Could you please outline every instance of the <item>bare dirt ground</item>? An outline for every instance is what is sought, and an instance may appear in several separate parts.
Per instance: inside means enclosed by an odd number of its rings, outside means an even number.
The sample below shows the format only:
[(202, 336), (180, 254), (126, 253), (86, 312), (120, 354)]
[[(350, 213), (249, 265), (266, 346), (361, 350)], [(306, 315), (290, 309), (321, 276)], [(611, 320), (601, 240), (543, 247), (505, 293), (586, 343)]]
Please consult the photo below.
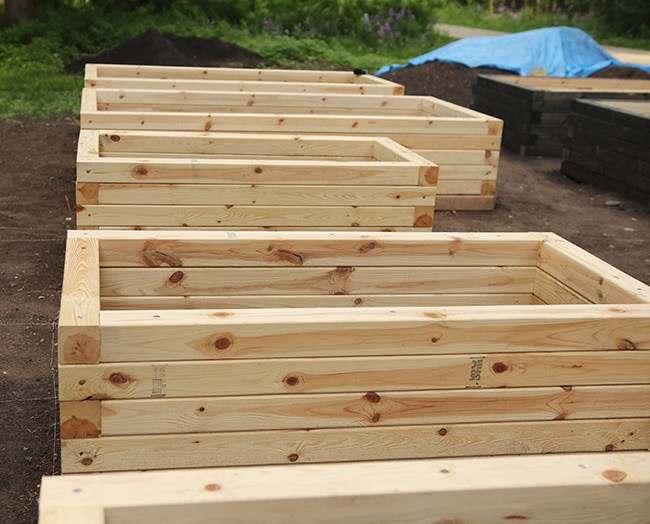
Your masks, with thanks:
[[(0, 359), (0, 521), (4, 523), (36, 522), (40, 477), (60, 472), (56, 425), (56, 347), (55, 330), (62, 278), (66, 231), (73, 226), (75, 161), (78, 124), (72, 120), (63, 122), (0, 121), (0, 331), (3, 342)], [(497, 208), (488, 212), (436, 212), (435, 231), (552, 231), (573, 242), (645, 283), (650, 283), (650, 209), (612, 193), (572, 182), (561, 175), (559, 158), (524, 158), (503, 150), (499, 168)], [(476, 72), (460, 66), (439, 63), (402, 70), (396, 80), (405, 85), (409, 94), (429, 94), (464, 105), (468, 104), (472, 77)], [(204, 61), (203, 65), (238, 65), (254, 67), (260, 63), (256, 56), (243, 54)], [(154, 63), (144, 59), (135, 63)], [(173, 63), (182, 65), (177, 56)]]

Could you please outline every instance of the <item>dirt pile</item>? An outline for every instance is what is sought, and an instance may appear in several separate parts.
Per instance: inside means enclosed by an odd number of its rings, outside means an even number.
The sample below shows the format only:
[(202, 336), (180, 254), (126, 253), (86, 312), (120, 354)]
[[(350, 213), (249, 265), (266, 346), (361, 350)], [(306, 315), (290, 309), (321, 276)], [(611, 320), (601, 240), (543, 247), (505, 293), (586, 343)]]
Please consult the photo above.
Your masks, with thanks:
[(205, 39), (194, 37), (183, 37), (168, 33), (162, 34), (155, 29), (151, 29), (132, 39), (94, 55), (84, 57), (66, 65), (65, 70), (69, 73), (81, 73), (86, 63), (106, 63), (119, 64), (181, 66), (246, 67), (273, 66), (272, 62), (263, 59), (255, 53), (234, 44), (225, 42), (216, 37)]

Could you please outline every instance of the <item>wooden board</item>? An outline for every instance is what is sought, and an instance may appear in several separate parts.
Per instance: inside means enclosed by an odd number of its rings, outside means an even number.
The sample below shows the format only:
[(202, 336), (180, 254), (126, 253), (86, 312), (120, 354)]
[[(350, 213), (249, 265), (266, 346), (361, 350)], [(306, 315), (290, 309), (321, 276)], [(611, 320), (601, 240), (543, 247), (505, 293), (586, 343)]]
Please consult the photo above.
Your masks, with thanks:
[(81, 130), (77, 158), (76, 207), (78, 228), (159, 228), (174, 227), (228, 229), (242, 227), (283, 229), (299, 224), (303, 227), (385, 229), (432, 228), (439, 167), (388, 138), (251, 134), (120, 131), (95, 131)]
[[(81, 98), (82, 129), (182, 131), (218, 133), (226, 132), (247, 133), (253, 132), (351, 136), (388, 137), (440, 166), (442, 209), (492, 209), (496, 199), (496, 183), (502, 124), (499, 119), (431, 97), (327, 94), (214, 91), (195, 91), (164, 89), (136, 89), (86, 88)], [(476, 152), (483, 158), (477, 162)]]
[(512, 75), (479, 75), (474, 82), (472, 94), (472, 108), (504, 120), (503, 139), (503, 146), (527, 156), (562, 156), (563, 140), (566, 135), (571, 103), (575, 99), (616, 99), (622, 102), (631, 99), (650, 99), (650, 80), (582, 78), (520, 77)]
[(588, 101), (576, 100), (571, 107), (568, 136), (563, 151), (562, 172), (571, 178), (617, 192), (639, 202), (650, 204), (650, 155), (647, 146), (650, 141), (650, 100), (637, 101), (607, 100)]
[(110, 64), (85, 64), (84, 85), (88, 87), (105, 87), (128, 88), (233, 91), (300, 92), (352, 94), (404, 95), (404, 86), (370, 74), (344, 71), (271, 69), (211, 67), (190, 67)]
[[(423, 458), (447, 456), (647, 449), (650, 442), (650, 288), (557, 236), (549, 233), (440, 233), (124, 231), (70, 231), (59, 337), (59, 389), (63, 472), (68, 473), (142, 469)], [(94, 308), (87, 321), (81, 306), (88, 303)]]
[(39, 524), (77, 523), (98, 524), (112, 521), (199, 524), (223, 515), (233, 522), (285, 522), (308, 515), (309, 522), (480, 522), (488, 524), (519, 520), (604, 524), (644, 523), (650, 510), (650, 460), (648, 451), (610, 454), (570, 454), (522, 457), (459, 458), (362, 463), (251, 467), (92, 475), (43, 476), (39, 505)]

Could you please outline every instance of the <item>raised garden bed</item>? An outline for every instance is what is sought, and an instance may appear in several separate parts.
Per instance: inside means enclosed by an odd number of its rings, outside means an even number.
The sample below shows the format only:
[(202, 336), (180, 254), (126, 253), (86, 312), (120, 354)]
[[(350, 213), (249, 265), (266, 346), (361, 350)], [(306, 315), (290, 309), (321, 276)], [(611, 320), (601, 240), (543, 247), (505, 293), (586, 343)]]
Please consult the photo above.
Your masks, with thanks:
[(77, 227), (85, 229), (106, 228), (163, 229), (167, 228), (252, 229), (323, 229), (358, 228), (362, 230), (396, 230), (431, 229), (433, 222), (438, 166), (387, 138), (373, 137), (356, 137), (129, 131), (101, 131), (81, 130), (78, 148), (76, 195)]
[(650, 288), (551, 233), (442, 233), (71, 231), (68, 240), (58, 336), (62, 472), (66, 473), (221, 466), (649, 449), (650, 433)]
[(564, 143), (563, 157), (561, 170), (567, 177), (617, 192), (631, 199), (650, 205), (650, 100), (636, 101), (610, 100), (576, 100), (570, 108), (568, 136)]
[(419, 154), (439, 166), (436, 209), (492, 209), (495, 205), (498, 162), (501, 139), (501, 120), (431, 97), (363, 95), (329, 95), (310, 93), (265, 93), (85, 88), (83, 92), (81, 107), (81, 125), (83, 129), (110, 130), (164, 130), (171, 131), (306, 134), (387, 137)]
[(568, 117), (572, 100), (601, 98), (620, 99), (650, 99), (650, 80), (589, 78), (525, 77), (502, 75), (478, 75), (473, 86), (471, 107), (477, 110), (502, 119), (504, 123), (503, 132), (503, 146), (522, 155), (531, 156), (549, 156), (558, 157), (562, 156), (563, 142), (567, 132)]
[(86, 87), (95, 87), (200, 90), (229, 91), (304, 92), (351, 94), (404, 95), (404, 86), (370, 74), (351, 71), (334, 71), (304, 70), (198, 67), (104, 64), (85, 64), (84, 82)]

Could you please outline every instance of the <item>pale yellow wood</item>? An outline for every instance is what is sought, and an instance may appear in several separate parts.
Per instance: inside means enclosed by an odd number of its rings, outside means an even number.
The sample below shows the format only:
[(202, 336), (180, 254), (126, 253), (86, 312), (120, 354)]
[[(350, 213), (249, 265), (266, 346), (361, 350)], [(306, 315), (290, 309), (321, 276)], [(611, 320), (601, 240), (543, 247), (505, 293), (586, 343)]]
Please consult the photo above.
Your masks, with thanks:
[[(465, 134), (437, 134), (434, 141), (431, 136), (426, 134), (413, 134), (391, 133), (387, 136), (408, 148), (415, 150), (422, 156), (427, 156), (426, 151), (431, 151), (432, 154), (440, 149), (445, 150), (450, 150), (454, 149), (462, 151), (467, 150), (484, 149), (490, 151), (500, 148), (501, 140), (500, 136)], [(378, 133), (373, 133), (367, 132), (365, 136), (374, 136)]]
[(310, 184), (320, 185), (324, 182), (335, 185), (395, 185), (418, 186), (420, 165), (403, 162), (392, 162), (307, 160), (295, 161), (245, 159), (179, 159), (175, 158), (159, 159), (138, 159), (104, 158), (94, 162), (78, 162), (77, 167), (77, 182), (150, 183), (188, 183), (188, 179), (195, 183), (241, 184), (245, 183), (277, 185)]
[(442, 391), (385, 391), (362, 393), (333, 393), (290, 395), (254, 395), (222, 397), (200, 397), (189, 399), (148, 399), (108, 400), (102, 401), (102, 436), (175, 434), (226, 431), (247, 431), (315, 428), (489, 422), (497, 422), (640, 417), (650, 417), (650, 385), (596, 386), (485, 389), (473, 389)]
[(383, 78), (368, 74), (357, 75), (350, 71), (265, 68), (267, 69), (215, 67), (196, 67), (110, 64), (86, 64), (84, 77), (88, 84), (100, 80), (113, 78), (128, 79), (175, 79), (264, 82), (300, 83), (315, 84), (329, 83), (346, 84), (356, 84), (387, 87), (384, 94), (403, 94), (403, 86)]
[(539, 267), (588, 300), (595, 303), (621, 304), (626, 303), (641, 303), (650, 304), (650, 287), (608, 264), (595, 256), (557, 236), (548, 238), (541, 246), (540, 253)]
[[(272, 464), (339, 462), (365, 460), (416, 459), (494, 455), (522, 455), (542, 453), (601, 452), (607, 450), (626, 451), (646, 451), (650, 446), (650, 418), (621, 419), (465, 424), (442, 424), (431, 426), (368, 427), (287, 431), (234, 432), (176, 435), (141, 436), (62, 440), (61, 447), (63, 473), (83, 473), (107, 471)], [(155, 441), (155, 453), (151, 448)]]
[(474, 267), (466, 268), (446, 267), (361, 267), (340, 266), (316, 268), (305, 267), (241, 268), (151, 268), (147, 270), (123, 268), (105, 268), (101, 270), (101, 296), (160, 295), (278, 295), (287, 294), (298, 295), (385, 294), (452, 293), (462, 289), (467, 293), (531, 293), (535, 269), (530, 267)]
[(271, 266), (493, 266), (536, 266), (540, 245), (549, 235), (537, 233), (484, 232), (474, 233), (412, 232), (395, 235), (391, 233), (360, 233), (352, 231), (330, 232), (274, 232), (252, 231), (231, 232), (219, 231), (207, 232), (187, 230), (182, 232), (160, 230), (154, 234), (142, 231), (100, 231), (89, 233), (70, 231), (69, 236), (77, 237), (90, 234), (100, 242), (101, 263), (103, 267), (192, 266), (216, 267)]
[(143, 296), (103, 297), (101, 301), (102, 309), (107, 310), (175, 309), (287, 308), (300, 307), (370, 307), (419, 306), (431, 307), (504, 305), (523, 304), (537, 304), (541, 303), (537, 298), (528, 293), (493, 293), (487, 294), (463, 293), (441, 293), (433, 294), (334, 295), (277, 295), (265, 296), (261, 295), (243, 296)]
[(68, 238), (66, 245), (65, 265), (67, 269), (64, 273), (58, 324), (58, 359), (60, 363), (88, 363), (97, 362), (100, 354), (100, 331), (99, 327), (100, 307), (99, 254), (99, 240), (95, 237), (84, 234)]
[(61, 504), (55, 502), (50, 505), (44, 506), (39, 504), (39, 513), (38, 524), (106, 524), (106, 519), (105, 510), (103, 505), (92, 506), (73, 503), (69, 505)]
[(339, 94), (377, 95), (404, 95), (404, 88), (399, 86), (374, 85), (369, 83), (303, 82), (244, 80), (181, 79), (177, 78), (137, 78), (115, 77), (105, 77), (85, 80), (85, 87), (133, 89), (205, 90), (218, 91), (272, 92), (280, 93), (285, 92)]
[(409, 391), (474, 387), (488, 388), (561, 386), (631, 384), (646, 384), (650, 375), (650, 351), (592, 351), (556, 353), (506, 353), (395, 357), (391, 356), (371, 359), (360, 357), (293, 359), (259, 359), (230, 361), (162, 362), (100, 364), (95, 366), (69, 365), (59, 367), (60, 400), (155, 398), (160, 397), (170, 398), (204, 396), (383, 391)]
[(233, 226), (247, 226), (252, 227), (273, 226), (278, 227), (291, 226), (298, 223), (304, 226), (339, 227), (372, 227), (413, 226), (413, 208), (404, 207), (360, 206), (240, 206), (220, 205), (208, 206), (108, 205), (87, 205), (77, 209), (77, 223), (81, 226), (136, 226), (154, 226), (158, 228), (173, 227), (218, 227), (227, 229)]
[(132, 205), (141, 204), (175, 205), (181, 202), (186, 205), (263, 205), (309, 206), (339, 205), (343, 203), (356, 206), (398, 206), (405, 207), (417, 205), (435, 205), (436, 187), (381, 186), (301, 185), (256, 185), (166, 184), (149, 184), (77, 183), (77, 204), (122, 204), (126, 202)]
[(534, 281), (534, 295), (542, 300), (545, 304), (585, 304), (590, 302), (544, 271), (538, 269), (535, 274)]
[(540, 88), (546, 91), (602, 91), (639, 92), (644, 92), (646, 93), (650, 91), (650, 81), (641, 79), (589, 78), (569, 78), (522, 76), (510, 75), (490, 75), (490, 78), (510, 83), (533, 88)]
[(497, 179), (497, 171), (495, 167), (491, 166), (481, 166), (445, 165), (441, 165), (439, 168), (439, 181), (449, 182), (451, 187), (454, 182), (461, 182), (465, 179), (491, 180), (496, 181)]
[(424, 308), (337, 308), (241, 310), (101, 311), (102, 362), (277, 357), (449, 354), (467, 353), (480, 347), (481, 352), (564, 351), (624, 349), (650, 349), (649, 306), (632, 304), (619, 307), (604, 305), (518, 306)]
[(90, 143), (95, 157), (110, 154), (132, 157), (136, 154), (143, 155), (157, 153), (186, 153), (197, 157), (209, 154), (247, 157), (264, 155), (298, 157), (302, 156), (359, 158), (367, 161), (374, 157), (376, 140), (385, 140), (384, 147), (393, 152), (392, 161), (411, 161), (414, 157), (409, 150), (389, 140), (363, 136), (343, 137), (332, 135), (303, 135), (244, 133), (191, 133), (172, 131), (163, 132), (130, 130), (108, 131), (82, 130), (80, 132), (80, 148), (82, 153), (81, 143)]
[(373, 523), (384, 521), (411, 523), (458, 522), (495, 524), (510, 520), (524, 520), (592, 524), (638, 524), (644, 521), (650, 507), (648, 467), (650, 460), (648, 452), (628, 452), (612, 454), (574, 454), (547, 456), (448, 459), (248, 468), (230, 468), (138, 473), (113, 473), (102, 475), (72, 475), (42, 478), (41, 519), (44, 511), (93, 506), (103, 507), (109, 516), (121, 522), (173, 522), (179, 524), (196, 524), (212, 521), (215, 515), (227, 514), (230, 522), (284, 522), (307, 515), (310, 522), (346, 522)]

